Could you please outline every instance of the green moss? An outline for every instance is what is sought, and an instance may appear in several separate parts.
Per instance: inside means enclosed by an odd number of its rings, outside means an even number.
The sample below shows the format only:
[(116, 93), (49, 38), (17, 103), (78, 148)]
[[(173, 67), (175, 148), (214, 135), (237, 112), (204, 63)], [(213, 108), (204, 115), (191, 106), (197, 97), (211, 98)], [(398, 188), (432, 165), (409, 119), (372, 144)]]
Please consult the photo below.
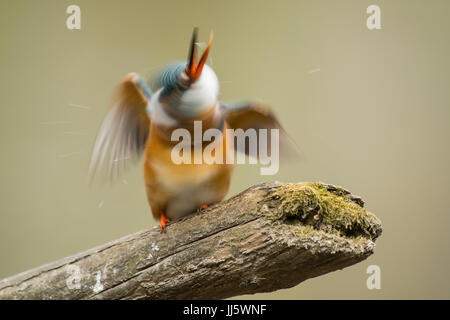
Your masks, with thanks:
[(299, 236), (304, 237), (308, 237), (315, 234), (315, 230), (313, 226), (307, 225), (297, 229)]
[(321, 230), (333, 234), (355, 238), (362, 237), (374, 240), (381, 234), (381, 223), (374, 215), (364, 209), (362, 200), (352, 195), (344, 189), (319, 183), (304, 183), (302, 184), (289, 184), (279, 187), (275, 193), (270, 196), (269, 200), (276, 200), (279, 204), (278, 208), (274, 208), (276, 218), (294, 222), (299, 220), (302, 225), (310, 226), (316, 230)]

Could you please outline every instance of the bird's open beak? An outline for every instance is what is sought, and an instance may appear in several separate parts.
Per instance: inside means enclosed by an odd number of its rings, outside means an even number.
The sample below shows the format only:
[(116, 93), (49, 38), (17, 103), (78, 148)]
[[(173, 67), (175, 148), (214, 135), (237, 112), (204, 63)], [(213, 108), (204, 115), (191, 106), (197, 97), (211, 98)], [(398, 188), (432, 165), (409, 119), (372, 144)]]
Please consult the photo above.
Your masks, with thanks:
[(194, 28), (191, 44), (188, 60), (188, 64), (186, 70), (188, 76), (192, 84), (194, 82), (200, 77), (205, 63), (211, 46), (212, 40), (212, 32), (211, 32), (209, 41), (207, 46), (199, 62), (197, 64), (196, 55), (196, 51), (197, 35), (198, 29)]

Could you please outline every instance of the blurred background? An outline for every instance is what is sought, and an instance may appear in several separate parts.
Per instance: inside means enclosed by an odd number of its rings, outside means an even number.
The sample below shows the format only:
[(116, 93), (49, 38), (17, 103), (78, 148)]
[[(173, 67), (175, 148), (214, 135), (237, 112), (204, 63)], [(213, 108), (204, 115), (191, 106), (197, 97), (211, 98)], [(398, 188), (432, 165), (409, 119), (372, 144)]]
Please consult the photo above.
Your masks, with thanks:
[[(88, 187), (87, 168), (96, 134), (108, 106), (113, 88), (128, 72), (135, 71), (146, 77), (172, 60), (185, 60), (193, 27), (199, 26), (199, 41), (207, 41), (211, 29), (215, 32), (209, 63), (220, 79), (220, 99), (226, 102), (255, 97), (270, 104), (287, 130), (301, 148), (303, 161), (282, 167), (276, 176), (260, 176), (258, 165), (237, 166), (228, 197), (256, 183), (274, 180), (289, 182), (321, 181), (342, 186), (365, 199), (367, 208), (382, 220), (383, 234), (376, 244), (375, 254), (357, 265), (310, 280), (290, 289), (239, 298), (280, 299), (311, 299), (450, 298), (449, 213), (450, 65), (449, 61), (450, 1), (377, 0), (265, 1), (218, 1), (0, 0), (0, 178), (0, 279), (156, 225), (145, 197), (141, 165), (130, 171), (124, 180), (112, 185)], [(81, 7), (81, 30), (68, 30), (66, 9), (71, 3)], [(381, 30), (368, 30), (366, 9), (371, 3), (381, 7)], [(366, 268), (373, 264), (381, 267), (381, 290), (368, 290)]]

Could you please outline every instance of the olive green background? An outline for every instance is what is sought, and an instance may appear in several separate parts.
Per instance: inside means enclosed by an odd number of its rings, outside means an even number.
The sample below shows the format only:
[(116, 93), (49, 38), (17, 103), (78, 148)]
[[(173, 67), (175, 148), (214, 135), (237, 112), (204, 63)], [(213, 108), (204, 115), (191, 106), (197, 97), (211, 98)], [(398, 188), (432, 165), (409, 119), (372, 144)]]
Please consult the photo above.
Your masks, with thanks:
[[(449, 215), (450, 62), (450, 1), (375, 0), (329, 1), (120, 1), (0, 0), (0, 178), (0, 279), (155, 225), (145, 198), (141, 165), (130, 171), (123, 181), (111, 186), (87, 186), (87, 168), (95, 136), (109, 103), (112, 90), (127, 72), (135, 71), (146, 77), (173, 60), (186, 59), (193, 26), (200, 27), (200, 41), (207, 41), (211, 29), (215, 36), (209, 62), (220, 78), (220, 99), (230, 101), (248, 98), (258, 98), (270, 104), (287, 130), (300, 147), (303, 157), (301, 162), (282, 167), (276, 176), (260, 176), (258, 166), (239, 166), (235, 172), (229, 196), (261, 181), (322, 181), (343, 186), (366, 200), (367, 208), (382, 220), (384, 232), (372, 257), (355, 266), (307, 281), (292, 289), (243, 297), (267, 299), (363, 298), (450, 298)], [(371, 3), (381, 6), (382, 30), (369, 31), (366, 26), (366, 9)], [(81, 6), (82, 30), (68, 30), (66, 9), (71, 3)], [(381, 290), (368, 290), (366, 268), (373, 263), (381, 268)]]

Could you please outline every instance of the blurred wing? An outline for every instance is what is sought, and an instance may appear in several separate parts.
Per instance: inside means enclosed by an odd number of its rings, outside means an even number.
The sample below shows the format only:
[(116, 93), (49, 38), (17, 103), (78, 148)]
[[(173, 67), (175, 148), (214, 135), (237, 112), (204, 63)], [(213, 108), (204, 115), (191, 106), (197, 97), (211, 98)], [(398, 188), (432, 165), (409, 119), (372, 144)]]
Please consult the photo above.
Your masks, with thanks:
[(106, 176), (112, 179), (115, 173), (119, 177), (122, 170), (126, 168), (128, 163), (137, 158), (143, 150), (149, 133), (150, 119), (146, 111), (151, 95), (150, 90), (140, 76), (134, 73), (129, 73), (117, 87), (111, 108), (106, 115), (100, 128), (94, 147), (89, 169), (89, 176), (91, 180), (95, 177), (98, 171), (102, 169), (106, 170)]
[[(268, 106), (260, 102), (255, 101), (253, 102), (243, 102), (232, 105), (228, 105), (221, 102), (221, 108), (226, 121), (232, 129), (241, 129), (245, 131), (248, 129), (256, 129), (258, 140), (258, 149), (259, 147), (259, 140), (260, 138), (259, 129), (267, 129), (267, 140), (268, 154), (270, 154), (273, 147), (271, 141), (271, 129), (278, 129), (279, 135), (278, 145), (281, 158), (286, 159), (299, 158), (299, 152), (298, 148), (282, 127)], [(249, 155), (248, 139), (246, 138), (245, 149), (240, 150), (236, 142), (234, 144), (237, 151)]]

